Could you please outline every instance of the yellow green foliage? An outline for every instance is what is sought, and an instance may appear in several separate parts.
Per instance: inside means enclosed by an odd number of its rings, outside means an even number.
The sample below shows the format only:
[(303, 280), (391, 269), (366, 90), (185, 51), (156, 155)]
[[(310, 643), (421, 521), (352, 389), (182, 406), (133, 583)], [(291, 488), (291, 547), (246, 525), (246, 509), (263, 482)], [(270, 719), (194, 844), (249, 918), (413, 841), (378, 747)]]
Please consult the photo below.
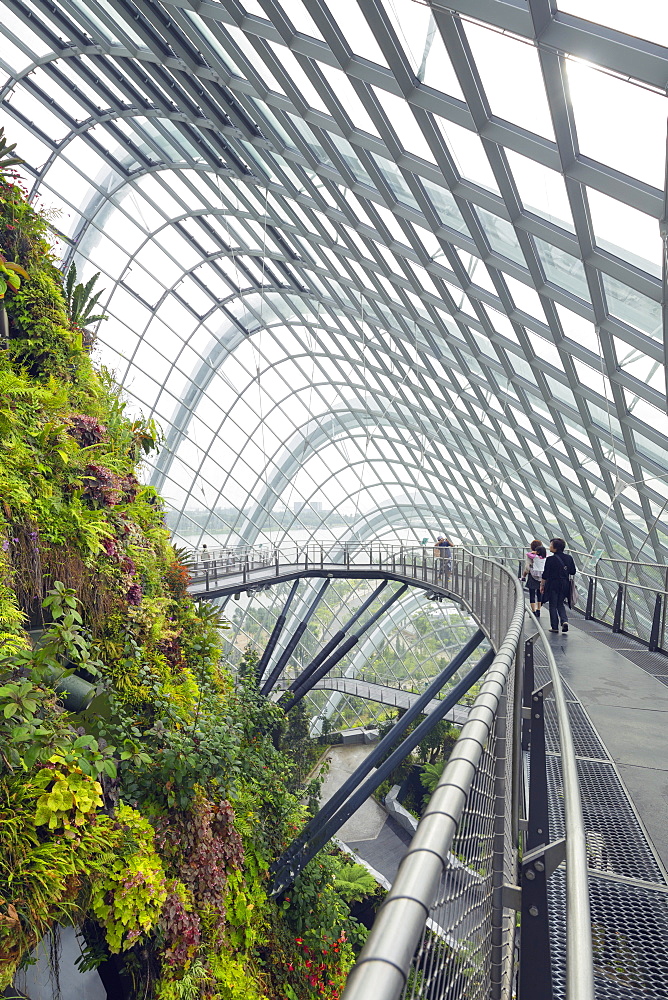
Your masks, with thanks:
[(66, 837), (72, 837), (76, 835), (71, 826), (81, 827), (86, 821), (89, 814), (95, 812), (102, 804), (102, 787), (100, 783), (56, 755), (49, 759), (52, 766), (43, 768), (37, 774), (33, 780), (34, 787), (41, 789), (42, 793), (37, 800), (34, 820), (35, 826), (48, 825), (49, 830), (55, 830), (62, 826)]
[(8, 986), (22, 957), (54, 923), (68, 924), (80, 919), (90, 885), (104, 870), (113, 850), (114, 831), (108, 816), (99, 815), (77, 830), (76, 840), (44, 836), (43, 828), (35, 826), (35, 805), (43, 790), (19, 775), (0, 780), (0, 991)]
[(154, 849), (154, 832), (149, 822), (133, 809), (121, 803), (112, 822), (115, 835), (115, 853), (104, 874), (94, 885), (92, 897), (92, 911), (105, 929), (107, 942), (112, 952), (120, 952), (137, 943), (157, 922), (167, 895), (165, 874), (162, 863)]
[(212, 1000), (266, 1000), (267, 994), (260, 978), (258, 971), (249, 959), (242, 955), (236, 955), (222, 949), (216, 954), (212, 954), (209, 958), (209, 964), (215, 983), (212, 995)]

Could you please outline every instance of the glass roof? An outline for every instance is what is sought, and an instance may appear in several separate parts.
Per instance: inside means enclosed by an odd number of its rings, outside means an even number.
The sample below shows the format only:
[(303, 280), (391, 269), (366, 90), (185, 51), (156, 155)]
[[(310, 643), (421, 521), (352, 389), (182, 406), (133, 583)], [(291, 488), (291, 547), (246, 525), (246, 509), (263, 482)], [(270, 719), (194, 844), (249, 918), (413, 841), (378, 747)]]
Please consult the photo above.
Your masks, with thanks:
[(458, 539), (505, 542), (558, 532), (575, 544), (664, 559), (668, 555), (665, 345), (662, 292), (668, 56), (665, 18), (646, 2), (518, 0), (350, 0), (337, 4), (320, 0), (24, 0), (5, 9), (0, 27), (0, 122), (26, 162), (22, 171), (35, 201), (49, 211), (58, 253), (86, 276), (101, 270), (108, 318), (99, 328), (100, 358), (118, 374), (137, 409), (155, 417), (165, 430), (163, 448), (145, 473), (170, 503), (169, 524), (187, 542), (263, 542), (330, 533), (343, 537), (420, 539), (442, 529)]

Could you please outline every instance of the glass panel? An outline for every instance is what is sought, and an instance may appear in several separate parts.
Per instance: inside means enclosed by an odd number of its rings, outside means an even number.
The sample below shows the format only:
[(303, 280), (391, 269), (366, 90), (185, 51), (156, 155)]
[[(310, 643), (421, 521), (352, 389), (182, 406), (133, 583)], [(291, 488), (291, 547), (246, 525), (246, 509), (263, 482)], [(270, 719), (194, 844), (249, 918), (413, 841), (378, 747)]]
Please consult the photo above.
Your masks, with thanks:
[(534, 289), (509, 275), (504, 274), (503, 277), (514, 302), (517, 308), (544, 322), (545, 316), (540, 297)]
[(572, 60), (566, 60), (568, 82), (577, 131), (577, 142), (581, 152), (661, 189), (664, 182), (666, 131), (666, 101), (664, 97), (640, 86), (604, 73), (589, 65)]
[(435, 163), (435, 158), (412, 112), (409, 104), (402, 98), (391, 94), (376, 87), (372, 87), (374, 92), (385, 112), (402, 148), (430, 162)]
[(668, 47), (668, 8), (654, 0), (634, 0), (633, 4), (612, 0), (558, 0), (557, 5), (559, 9), (571, 14)]
[(445, 139), (458, 171), (461, 176), (470, 180), (497, 193), (499, 189), (484, 149), (482, 141), (478, 135), (442, 117), (435, 115), (435, 120)]
[(584, 268), (580, 260), (552, 245), (538, 238), (534, 238), (536, 246), (547, 280), (584, 299), (589, 301), (589, 295)]
[(663, 244), (659, 234), (659, 221), (652, 218), (610, 197), (588, 187), (587, 192), (596, 244), (609, 252), (630, 262), (640, 269), (660, 276)]
[(449, 189), (443, 186), (439, 186), (421, 177), (422, 185), (430, 199), (443, 225), (468, 235), (468, 229)]
[(465, 29), (492, 113), (497, 116), (550, 139), (554, 139), (554, 135), (543, 78), (536, 49), (531, 45), (477, 24), (465, 23)]
[(545, 218), (563, 228), (574, 231), (574, 226), (571, 211), (563, 178), (559, 173), (509, 149), (505, 152), (522, 202), (527, 211)]
[(400, 170), (394, 161), (384, 159), (372, 154), (386, 181), (397, 200), (413, 208), (419, 210), (418, 205), (403, 176)]
[(477, 206), (477, 213), (491, 247), (498, 253), (516, 262), (526, 266), (526, 262), (512, 225), (505, 220)]
[(386, 61), (374, 35), (356, 0), (346, 0), (345, 4), (339, 4), (333, 5), (332, 9), (341, 28), (353, 51), (382, 66), (388, 66)]
[(600, 347), (594, 324), (570, 310), (555, 302), (555, 307), (560, 320), (564, 336), (576, 343), (580, 344), (597, 355), (600, 353)]
[(602, 277), (608, 309), (611, 315), (636, 328), (658, 340), (663, 340), (662, 327), (661, 308), (660, 304), (625, 284), (603, 273)]
[(379, 134), (366, 108), (354, 88), (347, 75), (341, 70), (319, 62), (319, 67), (344, 111), (354, 126), (359, 129), (375, 136)]

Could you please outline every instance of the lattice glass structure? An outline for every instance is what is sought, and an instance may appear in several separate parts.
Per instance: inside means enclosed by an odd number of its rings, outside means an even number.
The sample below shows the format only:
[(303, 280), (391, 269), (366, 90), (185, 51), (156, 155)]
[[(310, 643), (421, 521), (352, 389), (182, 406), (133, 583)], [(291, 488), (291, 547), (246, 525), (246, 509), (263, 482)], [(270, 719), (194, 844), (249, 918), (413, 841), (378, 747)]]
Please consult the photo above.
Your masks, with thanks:
[(119, 374), (136, 405), (165, 428), (164, 446), (146, 474), (167, 496), (174, 535), (191, 542), (254, 543), (329, 533), (345, 537), (418, 539), (441, 528), (459, 539), (501, 542), (557, 532), (578, 545), (663, 560), (668, 552), (665, 349), (663, 297), (668, 19), (660, 3), (584, 0), (184, 0), (13, 0), (0, 18), (0, 121), (26, 161), (23, 173), (35, 199), (49, 209), (64, 267), (74, 258), (85, 277), (100, 269), (109, 319), (98, 330), (102, 359)]

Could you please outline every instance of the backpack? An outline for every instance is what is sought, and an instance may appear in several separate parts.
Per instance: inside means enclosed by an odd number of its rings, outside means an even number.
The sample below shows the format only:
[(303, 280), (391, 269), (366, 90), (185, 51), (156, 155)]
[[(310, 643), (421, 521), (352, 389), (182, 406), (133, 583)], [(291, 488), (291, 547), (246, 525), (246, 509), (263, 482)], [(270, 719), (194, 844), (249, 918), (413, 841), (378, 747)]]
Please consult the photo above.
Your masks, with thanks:
[(547, 559), (535, 556), (532, 561), (530, 572), (531, 577), (536, 580), (541, 580), (543, 575), (543, 570)]

